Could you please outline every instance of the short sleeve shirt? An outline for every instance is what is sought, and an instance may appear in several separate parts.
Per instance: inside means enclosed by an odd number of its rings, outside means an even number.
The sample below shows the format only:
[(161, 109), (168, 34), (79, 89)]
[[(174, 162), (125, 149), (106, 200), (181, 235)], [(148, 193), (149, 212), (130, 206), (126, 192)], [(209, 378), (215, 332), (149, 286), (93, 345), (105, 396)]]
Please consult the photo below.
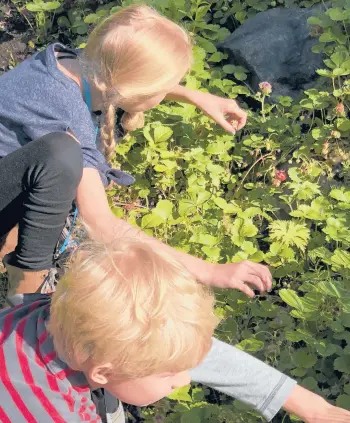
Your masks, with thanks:
[(77, 53), (74, 51), (56, 42), (40, 52), (25, 60), (13, 69), (0, 76), (0, 157), (3, 157), (31, 141), (53, 132), (62, 132), (71, 131), (80, 142), (82, 149), (84, 167), (100, 169), (106, 165), (105, 158), (96, 144), (96, 133), (94, 123), (90, 112), (84, 101), (80, 88), (77, 84), (58, 69), (55, 52), (62, 52)]
[(50, 295), (29, 294), (25, 296), (26, 300), (23, 305), (0, 311), (0, 423), (74, 423), (87, 422), (100, 423), (101, 421), (91, 397), (90, 387), (84, 374), (73, 370), (56, 355), (52, 338), (47, 330), (47, 325), (50, 315)]

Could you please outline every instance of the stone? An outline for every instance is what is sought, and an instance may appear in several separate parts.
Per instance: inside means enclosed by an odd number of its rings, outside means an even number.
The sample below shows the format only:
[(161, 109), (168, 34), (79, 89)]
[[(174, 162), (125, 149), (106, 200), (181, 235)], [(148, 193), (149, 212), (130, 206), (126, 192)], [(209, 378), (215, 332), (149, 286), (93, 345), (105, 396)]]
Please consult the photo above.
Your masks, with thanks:
[(249, 82), (252, 88), (257, 91), (260, 82), (268, 81), (273, 87), (272, 98), (279, 96), (290, 96), (295, 99), (306, 89), (311, 88), (316, 81), (317, 77), (316, 70), (323, 67), (323, 56), (312, 52), (312, 47), (318, 43), (318, 37), (310, 36), (311, 28), (307, 21), (308, 17), (319, 14), (319, 7), (312, 8), (275, 8), (259, 13), (254, 17), (249, 19), (230, 35), (226, 40), (219, 44), (218, 48), (228, 53), (230, 64), (243, 66), (249, 70)]

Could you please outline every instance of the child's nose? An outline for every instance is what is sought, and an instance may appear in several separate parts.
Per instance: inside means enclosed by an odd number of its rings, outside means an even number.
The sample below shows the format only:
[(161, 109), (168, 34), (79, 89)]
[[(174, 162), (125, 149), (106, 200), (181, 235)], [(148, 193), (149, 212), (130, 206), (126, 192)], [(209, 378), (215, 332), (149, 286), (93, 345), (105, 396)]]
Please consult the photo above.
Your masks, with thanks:
[(190, 384), (191, 380), (191, 379), (190, 375), (188, 371), (184, 371), (182, 372), (177, 374), (173, 381), (173, 389), (176, 389)]

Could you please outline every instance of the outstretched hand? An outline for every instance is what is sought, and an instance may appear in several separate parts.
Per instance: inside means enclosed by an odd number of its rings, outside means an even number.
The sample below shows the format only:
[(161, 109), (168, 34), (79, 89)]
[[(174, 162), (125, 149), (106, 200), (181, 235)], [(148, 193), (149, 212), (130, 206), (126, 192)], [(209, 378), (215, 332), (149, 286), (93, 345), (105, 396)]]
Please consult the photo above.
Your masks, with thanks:
[(228, 132), (235, 134), (236, 131), (241, 129), (245, 126), (247, 119), (247, 113), (239, 107), (238, 103), (234, 100), (220, 97), (207, 93), (197, 91), (193, 99), (193, 103), (199, 108), (208, 116), (218, 123), (222, 128)]
[(272, 289), (272, 277), (268, 267), (261, 264), (246, 260), (238, 263), (220, 264), (212, 264), (210, 269), (206, 276), (206, 280), (201, 282), (214, 287), (238, 289), (250, 297), (255, 297), (254, 289), (263, 293)]

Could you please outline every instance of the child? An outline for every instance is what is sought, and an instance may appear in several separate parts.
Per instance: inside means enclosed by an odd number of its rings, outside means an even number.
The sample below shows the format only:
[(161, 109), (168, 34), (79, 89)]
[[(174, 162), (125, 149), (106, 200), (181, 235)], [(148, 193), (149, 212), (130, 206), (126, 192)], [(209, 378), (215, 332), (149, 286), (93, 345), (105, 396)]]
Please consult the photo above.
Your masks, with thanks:
[[(121, 184), (132, 184), (133, 177), (107, 167), (106, 161), (113, 151), (115, 143), (115, 110), (124, 110), (123, 125), (126, 130), (142, 125), (144, 111), (158, 104), (164, 99), (191, 102), (202, 109), (228, 131), (234, 132), (231, 120), (238, 120), (238, 130), (245, 125), (246, 115), (233, 100), (220, 98), (206, 93), (189, 90), (178, 85), (191, 66), (191, 43), (187, 32), (149, 7), (137, 5), (121, 10), (100, 24), (90, 36), (83, 52), (78, 52), (56, 43), (25, 61), (0, 77), (0, 238), (4, 240), (11, 229), (18, 225), (18, 239), (11, 254), (6, 257), (5, 263), (13, 293), (20, 294), (44, 290), (43, 282), (51, 286), (50, 272), (57, 242), (73, 202), (77, 204), (79, 212), (96, 239), (109, 243), (117, 236), (137, 237), (158, 248), (165, 249), (182, 263), (196, 279), (207, 285), (236, 288), (254, 297), (253, 287), (263, 292), (271, 287), (271, 275), (265, 266), (249, 262), (222, 264), (212, 264), (173, 249), (146, 235), (124, 221), (115, 217), (109, 207), (103, 184), (113, 180)], [(99, 111), (103, 117), (99, 123)], [(96, 131), (100, 128), (99, 134), (96, 139)]]
[[(211, 346), (211, 337), (218, 321), (213, 312), (214, 297), (206, 288), (195, 282), (189, 273), (172, 258), (161, 252), (155, 252), (145, 243), (119, 240), (113, 247), (97, 246), (81, 248), (76, 259), (52, 296), (35, 296), (24, 305), (13, 309), (8, 309), (0, 313), (1, 353), (0, 393), (1, 401), (0, 422), (63, 422), (100, 421), (91, 398), (90, 389), (102, 388), (123, 401), (140, 406), (152, 403), (168, 395), (176, 388), (190, 383), (189, 369), (197, 366), (207, 354)], [(122, 414), (117, 422), (124, 421)]]
[[(187, 385), (190, 381), (189, 369), (193, 379), (210, 385), (227, 393), (245, 391), (245, 402), (255, 401), (257, 407), (269, 420), (282, 406), (308, 423), (345, 423), (350, 421), (350, 412), (331, 406), (318, 396), (298, 386), (292, 381), (252, 357), (244, 368), (240, 370), (240, 359), (250, 357), (243, 352), (211, 339), (217, 320), (213, 311), (214, 298), (206, 288), (196, 282), (186, 269), (170, 256), (141, 242), (118, 240), (113, 247), (100, 246), (82, 247), (53, 295), (27, 294), (23, 305), (0, 312), (0, 423), (33, 423), (124, 422), (124, 415), (119, 400), (140, 406), (150, 404), (170, 394), (175, 388)], [(242, 374), (236, 382), (234, 373)]]

